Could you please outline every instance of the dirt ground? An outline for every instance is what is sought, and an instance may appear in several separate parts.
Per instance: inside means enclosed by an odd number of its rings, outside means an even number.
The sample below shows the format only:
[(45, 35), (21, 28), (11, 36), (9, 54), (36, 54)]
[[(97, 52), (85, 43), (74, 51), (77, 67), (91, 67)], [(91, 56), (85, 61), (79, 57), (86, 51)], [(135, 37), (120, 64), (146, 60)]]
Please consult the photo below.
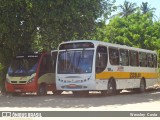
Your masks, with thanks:
[[(113, 96), (106, 96), (104, 97), (99, 94), (94, 92), (89, 95), (91, 96), (85, 97), (76, 97), (71, 94), (71, 92), (65, 92), (61, 95), (59, 96), (55, 96), (51, 94), (49, 94), (45, 96), (38, 96), (29, 94), (25, 95), (17, 96), (13, 96), (9, 94), (5, 95), (0, 94), (0, 111), (160, 111), (160, 89), (158, 88), (156, 89), (151, 89), (146, 91), (148, 92), (144, 93), (136, 93), (125, 91), (117, 95)], [(141, 117), (131, 118), (127, 119), (127, 117), (120, 118), (112, 117), (114, 118), (103, 117), (105, 118), (101, 117), (97, 120), (123, 120), (138, 120), (149, 120), (151, 118), (145, 117), (145, 119)], [(22, 120), (22, 118), (0, 118), (0, 120)], [(28, 118), (23, 118), (23, 120), (44, 120), (44, 118)], [(56, 120), (64, 120), (64, 118), (65, 117), (60, 118), (59, 116)], [(88, 117), (84, 119), (89, 119), (96, 120), (98, 119), (96, 118), (88, 118)], [(153, 120), (160, 120), (160, 118), (153, 118), (152, 119)], [(77, 117), (76, 120), (83, 119), (78, 117)], [(52, 118), (45, 118), (46, 119), (54, 119)], [(65, 119), (69, 119), (70, 118), (65, 118)]]

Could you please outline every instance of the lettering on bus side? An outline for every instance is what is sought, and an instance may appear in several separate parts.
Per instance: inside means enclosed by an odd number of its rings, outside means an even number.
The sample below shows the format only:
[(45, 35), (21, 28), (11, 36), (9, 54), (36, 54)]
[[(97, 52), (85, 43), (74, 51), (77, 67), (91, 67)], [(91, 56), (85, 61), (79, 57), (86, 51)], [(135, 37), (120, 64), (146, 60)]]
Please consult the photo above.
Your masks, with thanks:
[(130, 73), (130, 78), (141, 78), (141, 73), (131, 72)]

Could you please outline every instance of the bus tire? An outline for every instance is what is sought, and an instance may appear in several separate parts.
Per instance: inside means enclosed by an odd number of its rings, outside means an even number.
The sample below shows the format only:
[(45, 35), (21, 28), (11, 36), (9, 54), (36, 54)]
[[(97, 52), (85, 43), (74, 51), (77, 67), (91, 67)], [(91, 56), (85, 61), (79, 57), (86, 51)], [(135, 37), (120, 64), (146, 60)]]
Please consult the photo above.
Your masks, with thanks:
[(115, 95), (116, 93), (116, 83), (114, 79), (113, 78), (108, 81), (108, 85), (107, 89), (108, 95)]
[(146, 88), (146, 82), (144, 78), (143, 77), (140, 81), (140, 85), (139, 92), (141, 93), (145, 92)]
[(41, 84), (39, 85), (38, 94), (40, 96), (48, 94), (47, 93), (46, 85), (45, 84)]

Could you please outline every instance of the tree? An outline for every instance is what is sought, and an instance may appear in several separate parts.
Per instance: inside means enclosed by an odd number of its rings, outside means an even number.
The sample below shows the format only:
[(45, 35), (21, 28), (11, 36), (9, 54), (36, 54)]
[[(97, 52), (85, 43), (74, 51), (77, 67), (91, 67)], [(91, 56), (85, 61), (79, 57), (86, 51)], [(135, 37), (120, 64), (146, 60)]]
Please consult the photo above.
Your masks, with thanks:
[(146, 14), (146, 13), (150, 14), (151, 17), (154, 17), (155, 16), (154, 13), (156, 9), (155, 8), (151, 8), (148, 4), (148, 2), (142, 2), (141, 6), (140, 7), (141, 12), (142, 10), (142, 14)]
[(34, 50), (39, 51), (43, 49), (51, 50), (52, 47), (56, 48), (61, 41), (71, 40), (76, 39), (88, 39), (92, 37), (96, 31), (97, 19), (103, 16), (107, 18), (110, 14), (112, 10), (112, 6), (114, 1), (110, 0), (38, 0), (6, 0), (1, 0), (0, 3), (0, 44), (0, 62), (3, 67), (4, 77), (7, 70), (7, 68), (13, 56), (20, 52), (29, 51)]
[(119, 13), (121, 15), (119, 16), (126, 17), (131, 14), (134, 13), (137, 8), (136, 5), (136, 3), (133, 3), (125, 0), (123, 5), (119, 5), (119, 8), (123, 11)]
[(150, 8), (152, 7), (148, 6), (148, 2), (142, 2), (141, 6), (140, 7), (141, 10), (143, 14), (145, 14), (149, 12), (153, 13), (156, 9), (154, 8)]
[[(67, 1), (63, 0), (56, 2), (52, 3), (54, 2), (49, 3), (54, 7), (50, 7), (49, 5), (47, 9), (51, 9), (46, 11), (50, 11), (50, 16), (46, 15), (45, 18), (45, 23), (39, 27), (39, 30), (35, 37), (36, 37), (36, 39), (38, 34), (39, 43), (44, 45), (43, 41), (47, 42), (45, 43), (51, 46), (47, 47), (49, 48), (53, 47), (56, 48), (60, 42), (69, 40), (78, 39), (91, 39), (94, 34), (95, 35), (97, 22), (96, 23), (97, 18), (101, 17), (102, 16), (106, 18), (109, 16), (112, 10), (112, 5), (113, 5), (112, 1), (108, 0), (88, 0), (78, 1), (73, 0)], [(33, 42), (35, 43), (36, 42), (37, 44), (37, 41)]]
[(98, 31), (100, 32), (96, 34), (99, 35), (98, 38), (103, 38), (102, 41), (106, 41), (111, 43), (115, 43), (123, 45), (131, 46), (145, 49), (154, 50), (160, 50), (160, 36), (157, 34), (160, 34), (160, 22), (153, 22), (149, 14), (142, 14), (140, 11), (130, 15), (126, 18), (127, 17), (122, 18), (118, 16), (117, 16), (109, 21), (111, 22), (107, 25)]

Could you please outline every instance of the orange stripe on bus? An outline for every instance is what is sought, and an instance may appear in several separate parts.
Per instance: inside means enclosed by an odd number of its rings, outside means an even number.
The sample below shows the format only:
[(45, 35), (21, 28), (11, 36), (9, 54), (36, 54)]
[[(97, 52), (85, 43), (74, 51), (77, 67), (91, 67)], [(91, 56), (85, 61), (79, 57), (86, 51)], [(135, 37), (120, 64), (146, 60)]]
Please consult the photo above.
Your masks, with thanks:
[(152, 78), (156, 78), (154, 79), (158, 78), (158, 73), (151, 73), (145, 72), (147, 73), (141, 72), (101, 72), (103, 73), (96, 74), (96, 79), (108, 79), (112, 77), (116, 79), (136, 79), (144, 77), (145, 78), (149, 78), (147, 79)]

